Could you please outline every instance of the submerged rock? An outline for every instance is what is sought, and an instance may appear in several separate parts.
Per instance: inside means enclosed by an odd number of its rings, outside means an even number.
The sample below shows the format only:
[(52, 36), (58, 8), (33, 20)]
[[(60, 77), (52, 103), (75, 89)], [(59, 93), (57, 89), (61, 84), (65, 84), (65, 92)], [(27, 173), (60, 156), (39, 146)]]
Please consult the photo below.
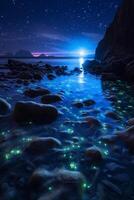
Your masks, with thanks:
[(105, 113), (106, 117), (108, 117), (114, 120), (120, 120), (120, 117), (114, 112), (110, 111)]
[(100, 141), (106, 144), (110, 145), (114, 145), (115, 144), (117, 140), (117, 136), (115, 135), (104, 135), (106, 136), (101, 136), (99, 139)]
[(45, 95), (50, 94), (50, 91), (46, 89), (42, 88), (37, 88), (35, 89), (29, 89), (25, 91), (24, 92), (25, 95), (32, 98), (36, 98), (36, 97)]
[(41, 138), (37, 138), (31, 141), (31, 144), (30, 142), (26, 149), (26, 151), (31, 153), (34, 154), (43, 154), (48, 152), (48, 151), (57, 147), (60, 147), (61, 146), (61, 142), (57, 139), (52, 137), (45, 137)]
[(91, 99), (83, 101), (83, 104), (86, 106), (90, 106), (95, 104), (96, 102), (94, 100)]
[[(29, 182), (30, 187), (36, 192), (37, 191), (44, 191), (44, 194), (41, 195), (39, 199), (42, 200), (57, 200), (61, 199), (70, 200), (82, 200), (83, 193), (82, 192), (82, 186), (85, 180), (84, 176), (79, 172), (75, 171), (76, 172), (63, 169), (56, 170), (52, 171), (48, 171), (43, 168), (39, 169), (37, 169), (32, 175)], [(48, 188), (52, 188), (51, 189), (49, 192)], [(75, 190), (75, 194), (74, 192)]]
[(22, 123), (25, 122), (31, 122), (31, 121), (35, 123), (42, 124), (47, 124), (52, 122), (55, 121), (58, 115), (58, 111), (57, 110), (54, 106), (41, 104), (30, 101), (23, 101), (21, 102), (17, 102), (16, 104), (13, 112), (13, 116), (16, 122)]
[(74, 106), (77, 108), (82, 108), (83, 107), (83, 103), (81, 102), (74, 102), (73, 105)]
[(85, 72), (90, 72), (92, 74), (98, 74), (98, 75), (102, 73), (102, 68), (103, 70), (102, 66), (103, 65), (99, 62), (95, 60), (90, 61), (88, 60), (84, 62), (83, 67)]
[(89, 126), (92, 127), (100, 127), (101, 126), (101, 122), (96, 118), (92, 117), (89, 116), (89, 117), (84, 118), (84, 122), (85, 120)]
[(85, 152), (86, 157), (90, 159), (92, 160), (90, 161), (97, 162), (101, 162), (103, 159), (101, 152), (97, 147), (93, 146), (94, 147), (87, 148)]
[(41, 98), (41, 102), (44, 104), (56, 103), (57, 102), (62, 101), (62, 100), (61, 96), (52, 94), (47, 94), (49, 95), (45, 95)]
[(10, 113), (11, 107), (11, 106), (7, 101), (2, 98), (0, 98), (0, 115), (4, 115), (8, 113), (9, 111)]

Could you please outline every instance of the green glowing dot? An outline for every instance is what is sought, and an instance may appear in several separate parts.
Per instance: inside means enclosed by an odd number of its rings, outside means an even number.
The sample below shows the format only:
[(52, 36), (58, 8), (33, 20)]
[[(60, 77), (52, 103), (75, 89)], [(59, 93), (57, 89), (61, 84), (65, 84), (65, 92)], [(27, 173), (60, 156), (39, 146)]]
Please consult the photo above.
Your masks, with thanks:
[(89, 189), (91, 186), (89, 184), (85, 183), (84, 182), (82, 186), (84, 190), (85, 189)]
[(74, 170), (77, 170), (77, 166), (76, 163), (72, 162), (71, 164), (70, 162), (70, 168)]
[(47, 189), (50, 191), (52, 191), (52, 187), (51, 186)]
[(84, 138), (82, 137), (79, 139), (82, 141), (84, 141)]
[(10, 155), (9, 154), (5, 154), (5, 159), (8, 160), (10, 159)]

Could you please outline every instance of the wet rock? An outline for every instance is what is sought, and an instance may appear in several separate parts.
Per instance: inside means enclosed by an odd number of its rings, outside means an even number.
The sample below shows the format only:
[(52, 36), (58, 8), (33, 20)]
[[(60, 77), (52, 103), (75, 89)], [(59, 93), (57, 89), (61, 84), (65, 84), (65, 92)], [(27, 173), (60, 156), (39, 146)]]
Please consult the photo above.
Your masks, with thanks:
[(130, 153), (134, 154), (134, 126), (131, 126), (131, 127), (121, 132), (117, 132), (117, 138), (121, 140), (126, 146), (128, 149)]
[(49, 95), (45, 95), (41, 98), (41, 102), (44, 104), (56, 103), (57, 102), (62, 101), (62, 100), (61, 96), (52, 94), (47, 94)]
[(120, 118), (116, 113), (111, 111), (112, 112), (107, 112), (106, 111), (105, 116), (114, 120), (120, 120)]
[(114, 81), (119, 79), (120, 78), (113, 73), (102, 73), (101, 79), (104, 81), (108, 80), (109, 81)]
[(47, 124), (52, 122), (55, 121), (58, 115), (58, 113), (57, 109), (53, 106), (49, 105), (45, 105), (37, 103), (30, 101), (24, 101), (20, 102), (17, 102), (14, 109), (13, 114), (13, 118), (14, 116), (15, 121), (20, 123), (32, 121), (32, 122), (40, 124)]
[(101, 74), (103, 67), (103, 65), (99, 62), (95, 60), (90, 61), (88, 60), (84, 62), (83, 67), (85, 72), (90, 72), (92, 74), (99, 74), (97, 75)]
[(122, 192), (118, 186), (107, 180), (103, 180), (102, 183), (105, 187), (108, 187), (106, 188), (113, 192), (119, 195), (123, 194), (122, 193)]
[(19, 79), (28, 80), (32, 79), (33, 77), (31, 73), (29, 72), (21, 72), (18, 77)]
[(78, 74), (82, 72), (82, 70), (80, 68), (76, 67), (71, 71), (72, 74), (77, 73), (78, 73)]
[(93, 146), (94, 147), (87, 148), (85, 152), (86, 157), (92, 160), (92, 161), (97, 163), (103, 161), (102, 153), (101, 152), (97, 147)]
[(105, 166), (108, 171), (111, 172), (117, 173), (122, 172), (125, 170), (125, 167), (119, 164), (112, 162), (107, 164), (105, 165), (107, 166)]
[(99, 139), (100, 141), (106, 144), (110, 145), (114, 145), (115, 144), (117, 140), (117, 136), (115, 135), (107, 135), (105, 136), (101, 136)]
[(17, 79), (16, 82), (18, 84), (22, 84), (23, 82), (23, 80), (19, 79)]
[(81, 102), (74, 102), (73, 105), (74, 106), (78, 108), (82, 108), (83, 107), (83, 103)]
[(60, 147), (61, 146), (61, 142), (57, 139), (52, 137), (48, 137), (44, 138), (45, 137), (41, 138), (37, 138), (31, 141), (28, 146), (27, 145), (26, 151), (31, 153), (34, 154), (43, 154), (48, 152), (49, 150)]
[(88, 100), (83, 101), (83, 104), (86, 106), (90, 106), (95, 104), (96, 102), (93, 100), (90, 99)]
[(52, 74), (48, 74), (47, 77), (49, 80), (52, 80), (56, 78), (56, 76)]
[(133, 126), (134, 124), (134, 118), (132, 118), (128, 120), (127, 123), (128, 126)]
[(11, 107), (11, 106), (7, 101), (2, 98), (0, 98), (0, 115), (4, 115), (8, 113), (9, 111), (10, 113)]
[(93, 117), (89, 117), (91, 116), (84, 118), (84, 122), (85, 120), (89, 126), (92, 127), (97, 127), (101, 126), (101, 122), (97, 119)]
[(117, 97), (114, 95), (110, 95), (112, 96), (107, 97), (107, 100), (112, 101), (117, 101)]
[(42, 88), (38, 88), (34, 89), (29, 89), (25, 91), (24, 90), (24, 95), (29, 97), (32, 98), (36, 98), (36, 97), (45, 95), (50, 94), (50, 91), (46, 89)]
[[(42, 192), (44, 189), (44, 195), (43, 195), (38, 199), (43, 200), (59, 200), (61, 196), (63, 198), (61, 199), (69, 200), (67, 199), (74, 200), (82, 200), (82, 186), (85, 180), (83, 175), (79, 172), (75, 172), (67, 170), (61, 169), (60, 170), (48, 171), (44, 169), (37, 169), (33, 174), (30, 179), (29, 186), (35, 191), (40, 190), (42, 187)], [(52, 189), (53, 188), (50, 192), (48, 192), (48, 188), (50, 185)], [(75, 194), (74, 192), (75, 190)], [(55, 192), (55, 196), (54, 194)]]

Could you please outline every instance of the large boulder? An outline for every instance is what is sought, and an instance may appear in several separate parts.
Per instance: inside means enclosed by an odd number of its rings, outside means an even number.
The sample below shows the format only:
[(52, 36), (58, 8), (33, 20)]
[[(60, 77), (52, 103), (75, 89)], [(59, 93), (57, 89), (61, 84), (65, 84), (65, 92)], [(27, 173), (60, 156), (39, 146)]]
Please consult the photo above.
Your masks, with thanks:
[(100, 149), (96, 148), (98, 147), (92, 146), (94, 147), (87, 148), (85, 152), (86, 157), (90, 159), (92, 159), (90, 160), (97, 163), (103, 161), (103, 157), (101, 152)]
[(44, 138), (46, 137), (41, 138), (39, 137), (35, 139), (30, 142), (26, 148), (27, 152), (34, 154), (42, 154), (46, 153), (50, 150), (54, 148), (59, 147), (61, 146), (61, 142), (57, 139), (52, 137), (48, 137)]
[(47, 124), (52, 122), (55, 121), (58, 115), (58, 113), (57, 109), (53, 106), (49, 105), (45, 105), (37, 103), (30, 101), (26, 102), (24, 101), (20, 101), (22, 102), (17, 102), (14, 109), (13, 114), (14, 120), (21, 123), (26, 122), (32, 122), (42, 124)]
[[(79, 172), (75, 171), (76, 172), (63, 169), (56, 170), (52, 171), (48, 171), (43, 168), (42, 168), (35, 170), (35, 171), (32, 175), (29, 182), (29, 185), (31, 188), (36, 194), (36, 196), (38, 191), (40, 195), (39, 200), (58, 200), (62, 199), (69, 200), (82, 200), (82, 186), (84, 183), (85, 179), (83, 175)], [(45, 192), (41, 195), (40, 190)], [(75, 190), (75, 194), (74, 192)]]
[(0, 98), (0, 115), (5, 115), (6, 114), (11, 110), (11, 106), (7, 101), (2, 98)]

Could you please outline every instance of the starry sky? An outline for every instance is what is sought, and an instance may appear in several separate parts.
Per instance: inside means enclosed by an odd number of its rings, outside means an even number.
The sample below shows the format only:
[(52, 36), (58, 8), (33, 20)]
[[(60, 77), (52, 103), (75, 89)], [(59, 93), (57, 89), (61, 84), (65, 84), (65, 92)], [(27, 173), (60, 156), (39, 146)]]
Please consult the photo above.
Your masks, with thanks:
[(98, 42), (102, 37), (108, 24), (111, 22), (116, 11), (122, 0), (0, 0), (0, 52), (14, 52), (23, 49), (29, 50), (35, 54), (41, 53), (54, 54), (72, 54), (79, 49), (88, 49), (89, 53), (93, 52)]

